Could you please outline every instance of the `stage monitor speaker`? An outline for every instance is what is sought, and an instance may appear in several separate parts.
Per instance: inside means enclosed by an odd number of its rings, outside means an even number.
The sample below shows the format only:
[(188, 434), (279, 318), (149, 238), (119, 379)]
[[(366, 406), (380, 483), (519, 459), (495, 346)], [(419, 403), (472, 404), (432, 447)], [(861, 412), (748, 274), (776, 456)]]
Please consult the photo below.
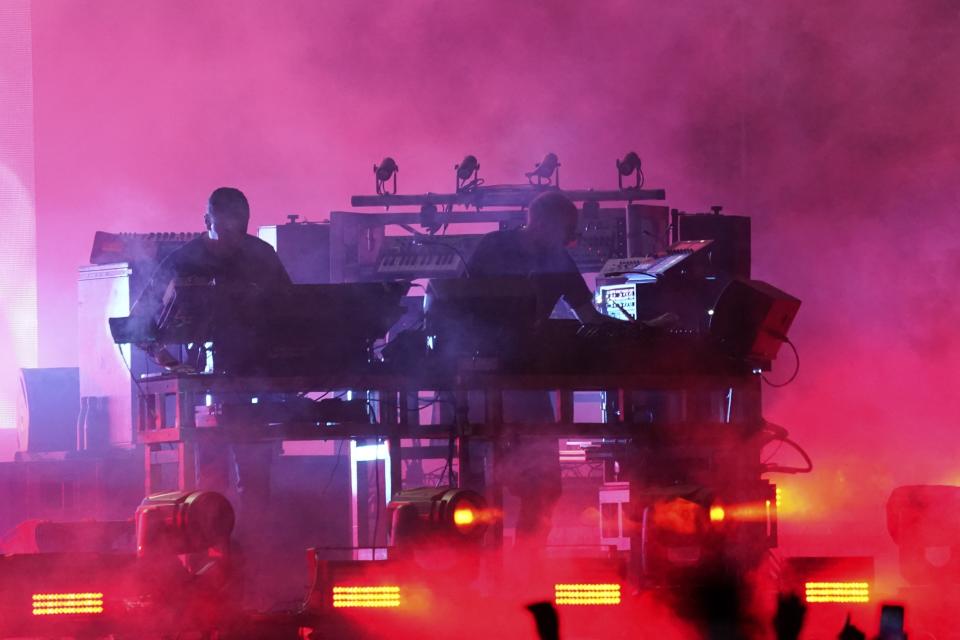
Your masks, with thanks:
[(726, 345), (734, 355), (766, 361), (774, 361), (782, 343), (786, 341), (788, 332), (801, 304), (800, 300), (764, 282), (756, 280), (732, 280), (721, 293), (713, 309), (710, 325), (710, 334)]
[(737, 278), (749, 279), (751, 274), (751, 221), (749, 217), (715, 213), (703, 214), (690, 214), (682, 213), (677, 217), (678, 240), (715, 240), (709, 248), (711, 265), (716, 270)]
[(17, 419), (19, 450), (30, 452), (68, 451), (76, 449), (76, 432), (80, 400), (79, 369), (74, 367), (58, 368), (24, 368), (20, 370), (20, 392), (18, 398)]

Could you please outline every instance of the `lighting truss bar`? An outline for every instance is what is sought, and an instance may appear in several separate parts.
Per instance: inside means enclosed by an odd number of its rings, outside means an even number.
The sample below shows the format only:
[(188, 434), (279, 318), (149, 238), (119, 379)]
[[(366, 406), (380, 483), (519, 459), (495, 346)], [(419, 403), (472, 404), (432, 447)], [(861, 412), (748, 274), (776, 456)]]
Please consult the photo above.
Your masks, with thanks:
[[(351, 197), (351, 206), (358, 207), (445, 205), (460, 205), (476, 207), (505, 206), (526, 206), (544, 189), (534, 189), (522, 184), (519, 188), (499, 189), (479, 189), (474, 191), (451, 194), (432, 193), (419, 195), (393, 194), (371, 195), (356, 195)], [(598, 202), (610, 202), (615, 201), (626, 202), (665, 199), (665, 189), (626, 189), (605, 191), (585, 190), (561, 190), (560, 192), (575, 202), (593, 201)], [(443, 220), (442, 215), (437, 215), (437, 221)]]

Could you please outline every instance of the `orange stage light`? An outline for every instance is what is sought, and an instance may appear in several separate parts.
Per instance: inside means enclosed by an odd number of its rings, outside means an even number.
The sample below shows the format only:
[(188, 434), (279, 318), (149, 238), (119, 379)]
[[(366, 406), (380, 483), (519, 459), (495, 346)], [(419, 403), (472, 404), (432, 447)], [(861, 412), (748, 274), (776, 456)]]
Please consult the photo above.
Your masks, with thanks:
[(458, 527), (464, 527), (471, 526), (477, 519), (477, 513), (472, 507), (460, 507), (455, 510), (453, 516), (453, 522)]
[(716, 523), (722, 522), (725, 518), (725, 511), (723, 507), (719, 505), (715, 505), (710, 507), (709, 514), (710, 521)]
[(395, 608), (401, 605), (401, 591), (398, 585), (380, 585), (378, 586), (334, 586), (332, 590), (333, 608)]
[(100, 614), (104, 611), (103, 592), (78, 592), (76, 593), (48, 593), (32, 594), (32, 612), (34, 616), (92, 614)]
[(827, 603), (870, 603), (870, 586), (868, 582), (805, 582), (805, 602), (814, 604)]
[(621, 604), (621, 585), (614, 583), (556, 583), (555, 588), (555, 605), (566, 605), (583, 606), (590, 605), (611, 606)]

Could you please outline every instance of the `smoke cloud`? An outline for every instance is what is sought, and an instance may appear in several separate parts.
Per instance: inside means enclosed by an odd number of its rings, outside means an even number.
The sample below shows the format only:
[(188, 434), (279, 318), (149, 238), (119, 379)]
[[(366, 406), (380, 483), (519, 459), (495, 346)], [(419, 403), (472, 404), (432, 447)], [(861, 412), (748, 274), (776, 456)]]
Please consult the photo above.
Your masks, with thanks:
[[(245, 0), (33, 1), (41, 365), (75, 363), (76, 267), (85, 262), (94, 231), (198, 230), (204, 199), (218, 185), (237, 185), (251, 200), (254, 225), (281, 222), (288, 212), (319, 220), (347, 205), (351, 194), (372, 192), (371, 164), (390, 154), (398, 160), (401, 192), (445, 191), (453, 185), (453, 165), (467, 153), (476, 154), (487, 182), (516, 182), (549, 150), (560, 155), (563, 187), (608, 187), (615, 184), (614, 159), (635, 148), (644, 160), (647, 185), (666, 188), (670, 206), (701, 212), (714, 203), (754, 218), (754, 273), (805, 301), (792, 333), (804, 365), (797, 383), (767, 393), (767, 417), (789, 428), (815, 457), (816, 473), (786, 480), (783, 537), (786, 553), (889, 553), (893, 548), (883, 529), (883, 504), (894, 485), (917, 482), (958, 482), (958, 405), (960, 230), (960, 10), (951, 0), (889, 0), (843, 3), (655, 2), (328, 2)], [(793, 366), (785, 353), (770, 378), (785, 379)]]

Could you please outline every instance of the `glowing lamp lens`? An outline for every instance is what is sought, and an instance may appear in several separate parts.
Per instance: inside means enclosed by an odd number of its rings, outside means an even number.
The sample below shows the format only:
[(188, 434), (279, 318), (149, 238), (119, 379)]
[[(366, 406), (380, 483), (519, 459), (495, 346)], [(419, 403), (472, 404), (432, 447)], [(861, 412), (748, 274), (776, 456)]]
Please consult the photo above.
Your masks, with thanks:
[(719, 523), (724, 521), (726, 514), (723, 506), (715, 505), (710, 508), (709, 513), (709, 517), (710, 521), (715, 523)]
[(807, 603), (819, 604), (824, 603), (869, 603), (870, 599), (869, 592), (870, 588), (868, 582), (805, 582), (805, 599)]
[(567, 606), (608, 606), (619, 605), (621, 601), (621, 585), (614, 583), (557, 583), (555, 587), (555, 604)]
[(75, 593), (48, 593), (32, 594), (32, 612), (34, 616), (97, 614), (103, 613), (103, 593), (97, 592), (79, 592)]
[(382, 585), (378, 586), (334, 586), (332, 592), (334, 608), (395, 608), (400, 606), (400, 587), (395, 585)]
[(468, 506), (466, 507), (459, 507), (454, 511), (453, 518), (454, 524), (459, 528), (468, 528), (474, 524), (477, 520), (477, 515), (475, 509)]

